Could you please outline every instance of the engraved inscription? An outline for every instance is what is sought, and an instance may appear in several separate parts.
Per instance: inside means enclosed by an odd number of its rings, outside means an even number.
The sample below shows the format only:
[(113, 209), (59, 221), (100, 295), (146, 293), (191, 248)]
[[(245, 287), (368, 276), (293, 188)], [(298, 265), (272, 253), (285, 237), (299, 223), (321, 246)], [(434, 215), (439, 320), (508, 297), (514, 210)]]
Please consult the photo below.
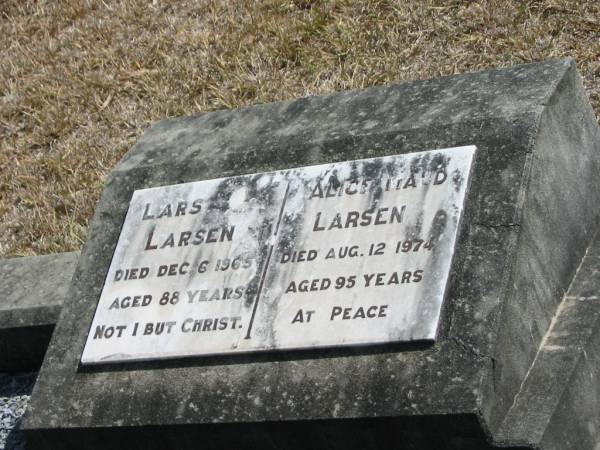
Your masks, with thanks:
[(336, 163), (139, 190), (133, 195), (82, 354), (82, 364), (92, 364), (246, 352), (434, 340), (476, 147), (464, 147)]

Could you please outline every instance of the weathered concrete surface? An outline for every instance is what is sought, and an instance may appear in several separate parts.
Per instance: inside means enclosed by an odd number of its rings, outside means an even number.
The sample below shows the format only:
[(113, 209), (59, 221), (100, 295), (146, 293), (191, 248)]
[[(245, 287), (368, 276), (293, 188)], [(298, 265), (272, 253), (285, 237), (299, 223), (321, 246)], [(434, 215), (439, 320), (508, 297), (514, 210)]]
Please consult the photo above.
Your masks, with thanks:
[(569, 290), (556, 310), (555, 314), (538, 350), (534, 361), (513, 400), (511, 407), (495, 437), (499, 442), (528, 444), (544, 450), (563, 450), (567, 449), (596, 450), (600, 440), (600, 234), (598, 234), (585, 257)]
[[(540, 116), (537, 135), (530, 156), (530, 162), (526, 167), (526, 187), (520, 200), (523, 204), (521, 216), (511, 225), (520, 229), (514, 262), (513, 276), (507, 288), (507, 300), (503, 305), (495, 352), (497, 365), (490, 388), (499, 388), (489, 394), (495, 400), (489, 403), (490, 428), (494, 430), (502, 419), (538, 350), (539, 344), (547, 329), (581, 259), (592, 233), (597, 229), (600, 200), (599, 163), (600, 141), (597, 123), (587, 105), (587, 98), (580, 86), (576, 71), (568, 71), (561, 80), (552, 96), (545, 103), (545, 107)], [(589, 210), (581, 209), (584, 204), (589, 205)]]
[(58, 319), (63, 301), (72, 277), (78, 257), (78, 252), (42, 256), (28, 257), (0, 260), (0, 373), (14, 373), (37, 369), (41, 364), (55, 324)]
[[(453, 448), (494, 448), (491, 443), (513, 401), (598, 223), (597, 217), (600, 200), (600, 134), (572, 61), (550, 62), (227, 111), (166, 121), (152, 127), (111, 174), (96, 212), (65, 307), (40, 374), (24, 426), (31, 448), (80, 448), (84, 436), (87, 448), (289, 448)], [(478, 158), (436, 344), (428, 347), (384, 347), (341, 350), (127, 364), (84, 372), (78, 367), (83, 346), (132, 193), (134, 189), (305, 165), (472, 144), (478, 146)]]

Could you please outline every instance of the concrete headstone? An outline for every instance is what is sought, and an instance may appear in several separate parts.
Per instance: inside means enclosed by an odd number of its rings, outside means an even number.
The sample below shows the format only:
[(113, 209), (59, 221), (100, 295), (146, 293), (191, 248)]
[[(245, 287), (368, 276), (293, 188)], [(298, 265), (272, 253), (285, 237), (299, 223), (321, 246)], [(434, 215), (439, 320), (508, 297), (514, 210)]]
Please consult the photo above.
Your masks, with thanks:
[[(93, 220), (63, 309), (40, 373), (23, 426), (30, 449), (62, 448), (117, 449), (202, 448), (206, 449), (407, 448), (489, 449), (494, 448), (564, 450), (566, 441), (558, 429), (535, 432), (552, 436), (540, 441), (520, 433), (508, 434), (502, 424), (514, 420), (523, 404), (530, 373), (538, 374), (540, 347), (549, 342), (548, 330), (573, 330), (561, 321), (575, 315), (560, 313), (559, 306), (598, 226), (600, 195), (600, 131), (572, 60), (561, 60), (219, 112), (163, 121), (150, 128), (110, 175)], [(129, 263), (121, 237), (138, 228), (127, 215), (129, 210), (143, 213), (148, 196), (159, 202), (164, 194), (211, 180), (268, 172), (279, 174), (304, 166), (343, 167), (343, 162), (374, 158), (409, 158), (411, 153), (466, 146), (477, 149), (455, 245), (443, 302), (436, 327), (425, 326), (424, 341), (384, 342), (374, 345), (292, 349), (221, 355), (222, 346), (193, 344), (195, 350), (180, 352), (178, 346), (136, 347), (128, 337), (127, 344), (110, 350), (117, 355), (111, 364), (97, 364), (108, 352), (86, 343), (95, 333), (110, 301), (101, 292), (119, 285), (111, 261), (128, 261), (120, 270), (152, 265), (174, 265), (175, 279), (182, 262), (202, 260), (202, 251), (189, 247), (185, 257), (175, 248), (171, 257)], [(371, 259), (366, 263), (347, 264), (357, 275), (408, 270), (400, 258), (387, 260), (385, 269), (369, 267)], [(180, 243), (182, 222), (172, 217), (157, 225), (149, 245), (171, 245), (165, 226), (171, 219)], [(581, 450), (599, 438), (592, 423), (577, 432)], [(557, 404), (543, 403), (547, 414), (575, 414), (572, 402)], [(318, 333), (323, 342), (337, 342), (338, 329), (325, 327)], [(298, 304), (330, 301), (317, 292), (299, 296)], [(406, 207), (429, 215), (434, 211), (413, 198)], [(148, 228), (132, 239), (132, 248), (148, 243)], [(276, 206), (259, 212), (272, 223), (281, 211)], [(323, 209), (323, 218), (345, 207), (342, 200)], [(140, 293), (156, 290), (156, 278), (140, 283)], [(331, 246), (340, 245), (345, 230), (332, 231)], [(267, 298), (282, 289), (282, 282), (273, 278)], [(592, 331), (574, 337), (572, 343), (595, 339)], [(235, 195), (233, 203), (242, 198), (260, 203), (261, 196)], [(311, 336), (303, 336), (300, 347), (314, 347)], [(439, 308), (441, 283), (430, 300)], [(166, 353), (187, 358), (160, 359)], [(277, 323), (266, 314), (261, 323)], [(596, 330), (594, 315), (586, 325)], [(424, 291), (414, 290), (413, 302)], [(381, 231), (381, 243), (391, 238)], [(276, 348), (263, 341), (263, 350)], [(583, 372), (577, 386), (585, 386)], [(125, 290), (111, 293), (120, 299)], [(558, 379), (555, 387), (567, 392)], [(401, 232), (396, 241), (407, 239)]]

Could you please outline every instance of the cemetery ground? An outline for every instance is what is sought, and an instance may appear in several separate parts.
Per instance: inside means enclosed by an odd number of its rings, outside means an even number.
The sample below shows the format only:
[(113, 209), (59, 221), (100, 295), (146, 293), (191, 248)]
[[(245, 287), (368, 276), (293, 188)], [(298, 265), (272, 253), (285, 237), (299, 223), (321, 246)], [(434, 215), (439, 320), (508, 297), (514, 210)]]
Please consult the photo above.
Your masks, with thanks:
[(359, 88), (561, 57), (574, 57), (597, 114), (600, 108), (600, 3), (596, 1), (551, 0), (522, 2), (517, 0), (462, 2), (422, 1), (203, 1), (199, 2), (135, 1), (40, 1), (0, 0), (0, 257), (43, 254), (80, 249), (107, 173), (151, 123), (165, 118)]

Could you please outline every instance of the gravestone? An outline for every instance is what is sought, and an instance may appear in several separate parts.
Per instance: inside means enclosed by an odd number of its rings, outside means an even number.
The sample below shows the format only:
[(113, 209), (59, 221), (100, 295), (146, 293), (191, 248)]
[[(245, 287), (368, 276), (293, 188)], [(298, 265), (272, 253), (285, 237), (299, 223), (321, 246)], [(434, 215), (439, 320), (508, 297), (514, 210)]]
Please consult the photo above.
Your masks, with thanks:
[[(110, 175), (93, 219), (63, 311), (38, 378), (23, 427), (30, 448), (216, 448), (369, 448), (534, 449), (592, 448), (599, 435), (593, 418), (584, 417), (578, 407), (594, 410), (593, 400), (576, 402), (595, 364), (580, 364), (580, 358), (597, 338), (594, 295), (565, 295), (598, 226), (600, 191), (600, 133), (572, 60), (561, 60), (162, 121), (147, 131)], [(561, 381), (540, 389), (545, 371), (557, 367), (553, 346), (559, 346), (570, 370)], [(528, 398), (567, 398), (540, 404), (535, 424), (527, 415)], [(578, 416), (579, 428), (562, 422), (564, 415)], [(572, 339), (558, 344), (553, 333), (572, 334)], [(585, 315), (584, 330), (572, 325)]]

